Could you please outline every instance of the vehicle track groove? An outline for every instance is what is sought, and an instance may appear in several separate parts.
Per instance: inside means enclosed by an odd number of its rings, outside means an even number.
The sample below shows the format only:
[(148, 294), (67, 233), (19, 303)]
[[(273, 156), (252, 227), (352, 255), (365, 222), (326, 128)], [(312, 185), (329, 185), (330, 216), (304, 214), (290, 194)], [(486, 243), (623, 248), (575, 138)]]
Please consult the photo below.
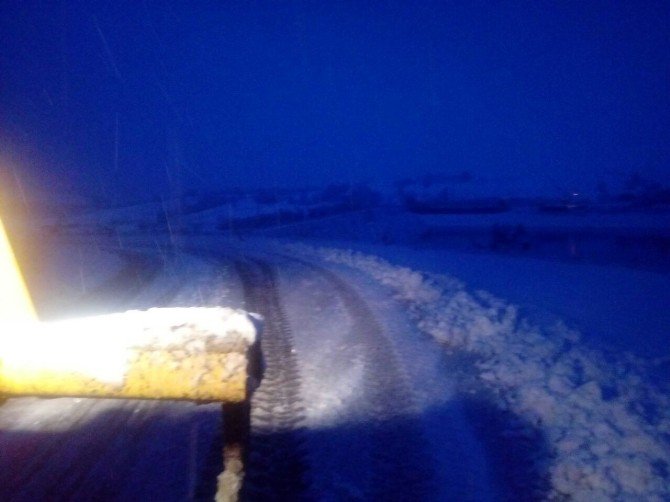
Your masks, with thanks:
[(430, 469), (430, 460), (425, 458), (427, 440), (420, 426), (417, 409), (407, 375), (398, 360), (395, 349), (369, 305), (357, 290), (337, 273), (317, 264), (293, 257), (281, 255), (285, 259), (298, 263), (319, 275), (331, 286), (331, 290), (339, 297), (352, 322), (351, 329), (360, 343), (357, 349), (363, 356), (365, 363), (365, 375), (361, 391), (371, 422), (365, 425), (372, 440), (370, 456), (372, 476), (370, 489), (365, 499), (390, 501), (397, 500), (420, 500), (432, 492), (435, 479)]
[(293, 347), (293, 338), (288, 321), (279, 298), (276, 272), (272, 266), (262, 260), (249, 259), (235, 261), (236, 270), (243, 283), (246, 308), (264, 316), (265, 322), (261, 343), (263, 358), (263, 377), (260, 384), (251, 397), (251, 430), (248, 447), (247, 470), (241, 495), (243, 500), (298, 500), (305, 497), (304, 482), (305, 463), (303, 459), (301, 431), (305, 418), (304, 408), (301, 403), (300, 390), (301, 381)]

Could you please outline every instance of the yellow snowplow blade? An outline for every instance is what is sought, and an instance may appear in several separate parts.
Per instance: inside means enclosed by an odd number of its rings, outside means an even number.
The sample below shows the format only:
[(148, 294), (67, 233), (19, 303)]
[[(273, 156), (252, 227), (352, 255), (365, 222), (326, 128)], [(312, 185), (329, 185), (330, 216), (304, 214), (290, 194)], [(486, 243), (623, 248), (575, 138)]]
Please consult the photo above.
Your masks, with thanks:
[(155, 309), (51, 322), (39, 322), (3, 225), (0, 219), (0, 395), (82, 396), (160, 399), (178, 399), (235, 402), (245, 401), (248, 394), (248, 356), (257, 337), (257, 321), (245, 312), (223, 308), (177, 308)]
[(256, 321), (243, 311), (217, 307), (213, 308), (176, 308), (154, 309), (51, 322), (17, 322), (0, 324), (0, 394), (17, 395), (104, 397), (162, 399), (180, 399), (202, 401), (243, 402), (248, 396), (248, 355), (257, 337)]
[(36, 320), (36, 314), (29, 294), (23, 279), (17, 262), (10, 245), (8, 237), (1, 219), (0, 220), (0, 322), (5, 321), (32, 320)]

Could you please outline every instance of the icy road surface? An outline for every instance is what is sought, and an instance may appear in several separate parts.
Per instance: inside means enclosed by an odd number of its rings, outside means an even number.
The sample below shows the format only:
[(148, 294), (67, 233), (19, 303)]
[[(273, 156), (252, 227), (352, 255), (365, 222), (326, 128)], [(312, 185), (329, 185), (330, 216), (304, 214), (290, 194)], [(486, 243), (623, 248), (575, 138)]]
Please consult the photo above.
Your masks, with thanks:
[[(666, 390), (648, 385), (644, 361), (587, 351), (576, 333), (555, 319), (543, 326), (522, 318), (515, 307), (484, 293), (471, 293), (452, 277), (425, 275), (375, 258), (344, 251), (202, 238), (183, 244), (177, 254), (156, 240), (127, 242), (120, 253), (126, 264), (77, 303), (86, 313), (163, 306), (224, 305), (259, 312), (267, 318), (262, 347), (266, 364), (264, 380), (252, 399), (252, 432), (247, 480), (243, 493), (247, 499), (386, 500), (504, 500), (581, 499), (664, 500), (669, 496), (670, 404)], [(113, 400), (20, 398), (7, 400), (0, 409), (0, 500), (211, 500), (221, 465), (221, 407), (186, 403)]]

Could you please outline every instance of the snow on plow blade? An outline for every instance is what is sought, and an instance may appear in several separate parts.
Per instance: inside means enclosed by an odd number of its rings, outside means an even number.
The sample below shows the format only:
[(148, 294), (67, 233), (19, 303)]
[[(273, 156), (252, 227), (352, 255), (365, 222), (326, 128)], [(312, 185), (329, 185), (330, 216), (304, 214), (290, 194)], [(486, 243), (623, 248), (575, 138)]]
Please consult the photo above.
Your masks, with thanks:
[(210, 308), (161, 308), (50, 322), (24, 321), (0, 323), (0, 395), (74, 396), (193, 400), (202, 401), (243, 402), (248, 396), (248, 357), (259, 335), (260, 324), (256, 317), (243, 311), (220, 307)]

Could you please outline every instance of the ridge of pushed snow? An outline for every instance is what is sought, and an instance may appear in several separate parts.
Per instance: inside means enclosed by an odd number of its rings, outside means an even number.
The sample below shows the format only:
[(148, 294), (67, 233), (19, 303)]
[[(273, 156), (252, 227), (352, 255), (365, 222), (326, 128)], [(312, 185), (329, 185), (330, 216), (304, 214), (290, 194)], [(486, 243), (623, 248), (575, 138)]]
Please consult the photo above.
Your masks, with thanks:
[(550, 458), (537, 458), (537, 463), (547, 463), (551, 486), (550, 498), (570, 497), (579, 500), (623, 499), (667, 500), (670, 495), (670, 397), (667, 388), (653, 387), (645, 377), (646, 362), (627, 353), (613, 355), (589, 348), (580, 343), (580, 333), (569, 328), (561, 321), (539, 325), (522, 317), (517, 307), (482, 291), (471, 292), (459, 281), (449, 276), (428, 276), (405, 267), (397, 267), (382, 259), (352, 251), (292, 245), (290, 250), (360, 270), (391, 289), (398, 300), (405, 304), (418, 327), (451, 350), (461, 350), (477, 355), (476, 373), (480, 382), (495, 391), (498, 406), (507, 409), (542, 429), (551, 448)]

